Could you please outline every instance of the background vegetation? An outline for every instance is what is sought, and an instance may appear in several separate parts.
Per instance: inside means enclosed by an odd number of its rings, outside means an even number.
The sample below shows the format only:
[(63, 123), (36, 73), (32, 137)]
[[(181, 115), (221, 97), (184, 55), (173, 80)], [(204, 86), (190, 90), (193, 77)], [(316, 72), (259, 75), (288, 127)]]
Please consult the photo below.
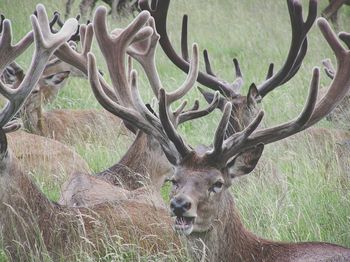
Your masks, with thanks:
[[(238, 206), (246, 226), (257, 234), (267, 238), (286, 241), (323, 241), (335, 243), (350, 247), (350, 188), (349, 175), (340, 169), (332, 147), (315, 148), (313, 139), (299, 137), (284, 143), (276, 143), (266, 146), (263, 159), (254, 173), (238, 180), (232, 188)], [(189, 43), (196, 41), (201, 49), (207, 48), (212, 58), (212, 65), (218, 75), (227, 80), (234, 80), (232, 58), (236, 57), (240, 62), (245, 82), (242, 94), (246, 93), (251, 82), (261, 83), (265, 77), (269, 63), (274, 62), (277, 69), (281, 66), (287, 54), (291, 34), (286, 1), (268, 0), (264, 1), (254, 0), (245, 1), (235, 0), (206, 1), (194, 0), (176, 0), (171, 3), (168, 24), (170, 36), (178, 51), (182, 14), (189, 14)], [(299, 73), (288, 83), (274, 91), (264, 99), (262, 106), (266, 113), (264, 124), (270, 126), (294, 118), (300, 111), (306, 98), (313, 66), (321, 66), (322, 59), (329, 58), (335, 63), (333, 54), (315, 24), (309, 36), (309, 50)], [(108, 146), (102, 145), (99, 140), (92, 143), (83, 142), (73, 145), (76, 151), (87, 160), (93, 172), (100, 171), (115, 163), (128, 147), (117, 138)], [(91, 91), (86, 79), (71, 79), (51, 108), (100, 108)], [(12, 21), (14, 35), (17, 40), (31, 29), (29, 17), (39, 0), (0, 0), (0, 12)], [(185, 124), (180, 128), (187, 140), (194, 145), (201, 143), (210, 144), (217, 124), (220, 113), (216, 112), (208, 117)], [(160, 76), (166, 89), (170, 90), (179, 86), (185, 78), (184, 74), (170, 63), (159, 47), (157, 60)], [(56, 201), (61, 185), (50, 183), (50, 177), (37, 176), (39, 185), (52, 198)], [(344, 8), (340, 13), (340, 29), (350, 32), (350, 9)], [(57, 9), (64, 13), (64, 1), (41, 0), (50, 14)], [(140, 86), (145, 101), (150, 101), (152, 94), (145, 77), (141, 74)], [(131, 21), (132, 17), (112, 21), (109, 17), (110, 28), (122, 27)], [(28, 51), (18, 59), (18, 63), (26, 68), (30, 62), (32, 52)], [(200, 97), (200, 93), (194, 88), (187, 97), (191, 100)], [(94, 49), (99, 58), (99, 66), (106, 72), (106, 68), (95, 44)], [(322, 86), (327, 86), (331, 81), (322, 73), (321, 80)], [(302, 0), (304, 12), (308, 10), (308, 0)], [(319, 1), (319, 12), (329, 1)], [(324, 120), (320, 125), (329, 128), (335, 128)], [(78, 12), (78, 1), (75, 1), (73, 14)], [(202, 98), (201, 103), (204, 107), (205, 103)]]

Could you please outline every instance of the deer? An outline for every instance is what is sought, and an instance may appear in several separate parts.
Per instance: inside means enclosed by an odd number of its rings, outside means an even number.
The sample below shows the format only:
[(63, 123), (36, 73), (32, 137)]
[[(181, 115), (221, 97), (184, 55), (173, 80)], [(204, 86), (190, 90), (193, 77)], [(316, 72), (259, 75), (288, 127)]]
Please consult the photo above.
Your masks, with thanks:
[[(156, 138), (160, 143), (165, 155), (176, 168), (172, 181), (174, 185), (173, 194), (188, 194), (191, 190), (191, 202), (194, 196), (199, 202), (184, 203), (186, 208), (180, 210), (197, 214), (195, 219), (180, 212), (174, 196), (171, 202), (171, 210), (178, 215), (174, 224), (170, 221), (177, 231), (186, 233), (188, 243), (194, 247), (203, 242), (210, 248), (209, 259), (213, 261), (230, 259), (245, 260), (253, 259), (282, 261), (329, 258), (340, 258), (349, 256), (349, 249), (340, 246), (324, 243), (279, 243), (261, 239), (246, 230), (240, 222), (238, 213), (234, 208), (233, 198), (227, 189), (233, 177), (250, 173), (259, 159), (263, 150), (262, 142), (268, 144), (292, 135), (316, 123), (335, 107), (348, 90), (349, 82), (347, 71), (349, 58), (325, 20), (321, 19), (317, 22), (336, 55), (341, 57), (336, 76), (325, 98), (316, 103), (317, 97), (319, 70), (315, 67), (310, 87), (310, 94), (301, 115), (294, 120), (276, 127), (256, 130), (263, 117), (263, 112), (259, 114), (247, 128), (226, 139), (223, 138), (231, 112), (231, 104), (226, 105), (223, 116), (219, 123), (212, 148), (208, 151), (200, 153), (188, 146), (177, 132), (171, 122), (171, 118), (167, 107), (169, 94), (162, 87), (159, 91), (159, 117), (155, 116), (143, 103), (138, 91), (136, 70), (131, 71), (130, 90), (128, 82), (113, 82), (117, 77), (111, 81), (118, 97), (123, 89), (124, 101), (131, 99), (132, 103), (126, 105), (108, 95), (103, 86), (103, 82), (97, 68), (95, 56), (89, 51), (88, 56), (88, 72), (90, 84), (98, 101), (107, 109)], [(93, 24), (97, 40), (101, 45), (109, 70), (116, 69), (110, 72), (125, 75), (125, 64), (107, 62), (113, 60), (108, 51), (112, 48), (125, 52), (126, 46), (110, 45), (108, 41), (117, 43), (123, 38), (127, 44), (151, 34), (151, 27), (143, 27), (150, 18), (149, 12), (143, 11), (130, 26), (117, 37), (106, 38), (106, 29), (105, 20), (108, 11), (104, 8), (97, 8)], [(148, 213), (135, 202), (130, 202), (124, 206), (121, 200), (119, 205), (109, 206), (108, 223), (120, 213), (119, 207), (125, 207), (128, 212), (133, 212), (133, 218), (141, 217), (144, 225), (145, 220), (161, 219), (167, 226), (169, 219), (158, 209), (152, 208)], [(23, 178), (16, 170), (16, 163), (9, 160), (10, 152), (7, 152), (6, 137), (4, 130), (9, 130), (11, 125), (2, 126), (1, 148), (7, 159), (2, 158), (3, 175), (18, 191), (27, 192), (13, 181), (14, 174)], [(69, 208), (60, 213), (59, 219), (54, 219), (57, 213), (51, 209), (51, 218), (44, 225), (49, 228), (53, 220), (59, 228), (68, 222), (64, 216), (73, 210), (78, 210), (84, 214), (85, 208)], [(199, 223), (204, 213), (216, 221), (215, 211), (221, 221), (206, 229), (204, 223), (199, 231)], [(34, 213), (45, 217), (47, 205), (41, 202), (46, 198), (41, 195), (37, 198), (40, 203), (33, 205)], [(85, 229), (88, 236), (94, 236), (91, 227), (88, 222)], [(61, 237), (56, 235), (60, 245), (55, 246), (56, 250), (66, 243)], [(92, 209), (103, 217), (104, 206)], [(68, 223), (75, 226), (76, 216), (72, 216)], [(112, 229), (120, 223), (119, 221), (107, 228)], [(38, 194), (31, 186), (30, 190), (34, 195)], [(218, 237), (213, 241), (207, 239), (216, 235)], [(64, 231), (62, 227), (57, 233), (62, 235)], [(321, 102), (331, 98), (332, 103)], [(211, 201), (207, 200), (210, 188)], [(207, 243), (211, 243), (218, 246), (214, 248)], [(333, 92), (340, 96), (331, 97)], [(194, 182), (198, 185), (195, 190), (193, 186)], [(199, 193), (206, 196), (197, 198)], [(41, 230), (45, 237), (47, 231)], [(22, 210), (27, 210), (27, 203)], [(20, 183), (24, 186), (31, 183)], [(164, 230), (156, 233), (164, 234)], [(40, 5), (37, 12), (41, 13)], [(79, 216), (85, 219), (89, 216)], [(182, 176), (181, 180), (174, 179)], [(56, 204), (53, 208), (61, 207)], [(186, 190), (182, 190), (186, 183)], [(196, 223), (192, 228), (191, 223)], [(69, 240), (74, 241), (70, 236)]]
[[(125, 154), (118, 163), (107, 169), (91, 176), (86, 174), (75, 174), (67, 182), (63, 188), (60, 203), (75, 206), (88, 206), (111, 199), (111, 195), (106, 193), (103, 187), (109, 188), (112, 185), (133, 191), (133, 194), (142, 195), (146, 188), (150, 188), (155, 202), (160, 205), (165, 203), (160, 194), (160, 190), (165, 180), (172, 172), (172, 166), (165, 157), (157, 140), (141, 130), (138, 130), (134, 141)], [(156, 49), (159, 37), (155, 29), (154, 21), (150, 19), (149, 26), (153, 29), (153, 33), (146, 39), (141, 42), (135, 43), (127, 48), (128, 54), (141, 63), (146, 73), (155, 96), (162, 85), (155, 63)], [(204, 116), (214, 110), (217, 99), (215, 99), (206, 109), (199, 109), (199, 105), (196, 101), (192, 108), (188, 110), (184, 110), (187, 102), (185, 101), (175, 110), (171, 113), (173, 125), (177, 126), (187, 121)], [(190, 73), (181, 87), (172, 93), (172, 100), (168, 105), (170, 109), (172, 103), (183, 97), (193, 86), (198, 69), (198, 49), (195, 44), (193, 47), (193, 56)], [(87, 56), (74, 52), (74, 50), (68, 48), (62, 52), (57, 52), (57, 56), (75, 66), (81, 70), (87, 72)], [(85, 35), (88, 42), (91, 42), (93, 34), (92, 25), (87, 27), (81, 27), (82, 35)], [(129, 82), (130, 76), (128, 72), (128, 76), (120, 74), (118, 78), (123, 79), (124, 83)], [(116, 29), (111, 32), (116, 36), (120, 34), (121, 29)], [(114, 94), (110, 92), (113, 96), (115, 101), (123, 101)], [(120, 54), (120, 58), (116, 58), (121, 64), (124, 56)], [(132, 67), (130, 58), (129, 60), (128, 71), (130, 72)], [(109, 88), (103, 80), (104, 88), (108, 93)], [(106, 183), (101, 182), (102, 178)]]
[[(187, 144), (171, 123), (167, 108), (167, 94), (164, 89), (160, 89), (159, 96), (159, 119), (155, 118), (148, 110), (142, 102), (138, 92), (136, 71), (132, 72), (131, 88), (130, 93), (134, 98), (134, 103), (127, 106), (116, 103), (104, 92), (99, 80), (95, 58), (90, 52), (89, 57), (89, 64), (90, 70), (89, 79), (95, 95), (99, 102), (107, 109), (125, 118), (132, 119), (134, 124), (150, 133), (160, 141), (164, 152), (168, 159), (175, 167), (175, 173), (171, 180), (173, 184), (170, 203), (171, 212), (175, 219), (174, 228), (186, 236), (187, 241), (192, 250), (202, 250), (203, 246), (208, 249), (205, 258), (209, 261), (305, 261), (348, 260), (350, 256), (350, 249), (332, 244), (315, 242), (297, 243), (285, 243), (262, 239), (244, 228), (234, 204), (233, 198), (228, 189), (232, 183), (232, 179), (249, 173), (253, 170), (263, 151), (264, 145), (278, 141), (301, 131), (315, 124), (331, 111), (348, 91), (350, 82), (348, 71), (350, 60), (347, 50), (341, 44), (326, 21), (321, 18), (317, 23), (322, 33), (337, 57), (338, 63), (338, 70), (327, 94), (317, 102), (317, 94), (319, 82), (319, 69), (314, 67), (311, 81), (309, 95), (303, 110), (296, 119), (271, 128), (257, 129), (264, 115), (262, 110), (246, 128), (224, 139), (232, 109), (230, 102), (225, 106), (223, 115), (216, 130), (213, 145), (206, 151), (197, 151)], [(95, 15), (96, 25), (103, 26), (98, 17), (106, 14), (106, 9), (97, 9)], [(116, 73), (118, 65), (107, 60), (113, 61), (106, 49), (101, 51), (105, 53), (105, 58), (110, 66), (114, 66)], [(345, 44), (349, 47), (348, 36), (344, 34)], [(96, 36), (99, 42), (99, 31), (95, 30)], [(199, 260), (203, 258), (192, 255)], [(109, 39), (101, 36), (101, 40)], [(123, 66), (119, 66), (119, 70), (123, 70)], [(127, 94), (125, 90), (124, 100)], [(313, 6), (317, 3), (312, 1)], [(102, 32), (107, 31), (104, 27)], [(114, 41), (110, 36), (109, 40)]]
[[(337, 57), (338, 69), (335, 77), (326, 95), (316, 102), (318, 85), (319, 70), (314, 68), (308, 101), (299, 117), (292, 121), (273, 128), (257, 129), (263, 113), (259, 113), (243, 130), (233, 128), (230, 132), (235, 131), (231, 136), (226, 137), (233, 106), (230, 102), (223, 104), (223, 116), (216, 131), (213, 146), (206, 152), (197, 152), (191, 147), (185, 144), (181, 137), (171, 126), (166, 118), (166, 109), (160, 116), (163, 126), (166, 124), (168, 137), (175, 144), (177, 151), (170, 156), (182, 155), (179, 160), (173, 162), (176, 166), (175, 174), (172, 180), (173, 186), (170, 207), (176, 220), (175, 228), (187, 235), (192, 244), (202, 245), (203, 241), (210, 253), (208, 261), (225, 261), (234, 259), (246, 261), (291, 261), (298, 260), (303, 261), (312, 259), (318, 261), (323, 259), (345, 261), (349, 258), (349, 249), (342, 248), (322, 243), (309, 243), (285, 244), (268, 241), (258, 238), (243, 228), (235, 209), (232, 197), (227, 189), (231, 184), (231, 178), (249, 173), (254, 167), (263, 149), (263, 145), (280, 140), (311, 126), (329, 113), (348, 91), (349, 81), (347, 72), (349, 59), (347, 49), (343, 48), (325, 20), (319, 19), (318, 24), (324, 36)], [(296, 55), (273, 77), (270, 69), (266, 80), (257, 88), (252, 86), (247, 99), (254, 98), (258, 95), (263, 96), (294, 74), (300, 66), (300, 59), (305, 53), (306, 44), (305, 35), (299, 36), (292, 46), (302, 48), (291, 50)], [(161, 19), (166, 15), (169, 1), (152, 1), (152, 9), (146, 1), (140, 1), (140, 7), (151, 12), (156, 21), (157, 28), (163, 42), (163, 50), (167, 40), (165, 27), (166, 23)], [(292, 1), (288, 1), (289, 10), (298, 10), (294, 23), (302, 27), (301, 32), (306, 33), (312, 19), (310, 14), (304, 24), (302, 19), (300, 4)], [(226, 88), (227, 82), (220, 81), (208, 72), (207, 77), (198, 77), (198, 81), (217, 82), (213, 89), (232, 94), (232, 88)], [(185, 59), (174, 55), (174, 51), (168, 47), (167, 57), (173, 56), (173, 64), (179, 63), (184, 71), (188, 70), (188, 64)], [(349, 39), (346, 33), (339, 36), (349, 48)], [(310, 8), (316, 8), (316, 1), (310, 1)], [(182, 45), (183, 54), (186, 54), (186, 48)], [(234, 158), (241, 155), (245, 160)], [(230, 164), (240, 165), (230, 168)], [(159, 95), (165, 98), (164, 91)], [(240, 151), (242, 147), (248, 151)], [(222, 160), (222, 164), (216, 163)]]
[(338, 10), (344, 5), (350, 5), (350, 1), (348, 0), (329, 0), (329, 4), (327, 6), (322, 12), (322, 16), (326, 18), (326, 19), (330, 19), (336, 29), (337, 31), (339, 27), (338, 20)]
[[(75, 248), (88, 250), (93, 245), (102, 255), (105, 250), (106, 232), (112, 236), (119, 236), (122, 243), (137, 243), (142, 252), (154, 255), (167, 252), (175, 252), (181, 248), (178, 236), (172, 231), (170, 218), (166, 209), (157, 209), (153, 206), (140, 203), (131, 199), (121, 200), (114, 204), (108, 203), (97, 205), (92, 208), (76, 208), (64, 206), (49, 200), (38, 188), (27, 173), (22, 171), (21, 167), (9, 148), (7, 133), (16, 130), (21, 126), (12, 120), (31, 92), (35, 87), (51, 55), (61, 47), (77, 27), (77, 21), (69, 18), (57, 33), (50, 33), (46, 11), (43, 5), (39, 4), (36, 8), (39, 17), (31, 16), (33, 31), (20, 40), (16, 45), (12, 44), (11, 24), (9, 20), (4, 21), (4, 31), (0, 39), (0, 71), (28, 47), (30, 38), (34, 36), (35, 49), (28, 72), (18, 88), (14, 90), (1, 83), (0, 92), (9, 102), (0, 110), (0, 209), (1, 235), (3, 248), (11, 261), (29, 260), (34, 254), (43, 260), (49, 256), (56, 260), (72, 256)], [(144, 37), (139, 31), (149, 18), (149, 14), (144, 13), (137, 17), (135, 21), (123, 35), (129, 42), (134, 38)]]
[[(34, 134), (30, 134), (21, 130), (13, 133), (10, 133), (8, 137), (9, 143), (14, 153), (21, 163), (24, 169), (31, 173), (51, 174), (51, 177), (56, 179), (62, 185), (66, 176), (76, 172), (90, 172), (90, 169), (86, 161), (82, 158), (73, 150), (67, 146), (53, 140), (44, 138)], [(12, 62), (6, 66), (1, 75), (0, 78), (3, 84), (8, 86), (16, 90), (25, 76), (24, 71), (16, 62)], [(53, 81), (58, 81), (63, 75), (59, 72), (53, 77), (42, 77), (38, 82)], [(27, 39), (28, 43), (33, 41), (33, 35), (29, 35)], [(61, 62), (59, 66), (68, 68), (68, 64)], [(52, 69), (45, 66), (44, 73)], [(0, 23), (2, 28), (2, 24), (5, 18), (3, 15)], [(38, 86), (43, 86), (39, 82)], [(50, 94), (46, 98), (52, 97)], [(36, 148), (32, 148), (34, 144)], [(0, 36), (2, 31), (0, 30)]]
[[(306, 35), (311, 26), (305, 26), (302, 30), (297, 29), (298, 23), (297, 16), (291, 12), (294, 7), (289, 3), (289, 12), (292, 17), (291, 21), (292, 29), (292, 37), (291, 47), (288, 53), (286, 62), (278, 72), (274, 75), (274, 64), (270, 63), (266, 77), (266, 82), (268, 87), (259, 93), (255, 85), (250, 85), (247, 97), (240, 94), (244, 81), (238, 60), (234, 57), (233, 62), (236, 79), (232, 82), (219, 78), (212, 68), (207, 49), (203, 51), (206, 72), (199, 71), (198, 81), (203, 85), (213, 90), (221, 93), (217, 107), (222, 111), (225, 105), (229, 100), (232, 104), (232, 114), (228, 130), (228, 135), (232, 134), (233, 130), (239, 130), (248, 124), (259, 109), (259, 105), (267, 94), (275, 88), (287, 82), (298, 72), (307, 51), (307, 40)], [(297, 140), (306, 139), (318, 149), (328, 148), (334, 152), (344, 174), (348, 173), (349, 165), (349, 159), (347, 158), (348, 146), (347, 142), (350, 138), (350, 134), (347, 130), (339, 129), (339, 123), (345, 124), (348, 94), (335, 109), (327, 115), (326, 119), (337, 125), (338, 129), (332, 129), (315, 127), (311, 127), (301, 134), (292, 137), (282, 142), (285, 146), (290, 147), (292, 141)], [(164, 4), (159, 4), (157, 10), (154, 9), (152, 14), (155, 19), (157, 31), (160, 32), (161, 39), (160, 44), (164, 52), (173, 64), (184, 72), (188, 72), (188, 54), (187, 33), (188, 15), (183, 16), (181, 35), (181, 55), (178, 55), (172, 45), (167, 32), (166, 24), (168, 10), (170, 1), (165, 1)], [(326, 73), (332, 80), (335, 70), (329, 59), (322, 61)], [(205, 90), (198, 88), (208, 103), (212, 101), (214, 95)], [(316, 18), (316, 8), (308, 15), (308, 25), (310, 25)], [(148, 10), (146, 5), (141, 0), (140, 5), (141, 9)], [(319, 93), (324, 94), (327, 92), (326, 88), (322, 88)]]
[[(111, 7), (110, 13), (114, 19), (115, 18), (116, 18), (118, 13), (119, 14), (125, 15), (128, 13), (135, 14), (133, 13), (138, 12), (140, 11), (138, 7), (138, 1), (134, 0), (129, 1), (123, 0), (104, 0), (103, 2), (108, 5)], [(79, 5), (80, 13), (85, 20), (88, 12), (90, 9), (90, 13), (89, 17), (92, 17), (92, 13), (98, 1), (96, 0), (82, 0)], [(69, 17), (74, 0), (68, 0), (66, 3), (66, 7), (65, 20)]]
[[(93, 139), (101, 135), (110, 134), (110, 138), (117, 136), (128, 136), (132, 134), (124, 127), (121, 121), (104, 110), (88, 109), (90, 110), (70, 110), (64, 109), (45, 111), (43, 106), (50, 102), (54, 101), (60, 89), (64, 87), (69, 76), (82, 77), (86, 77), (81, 71), (54, 56), (50, 59), (36, 87), (22, 108), (19, 114), (23, 121), (24, 128), (31, 133), (50, 138), (65, 143), (71, 143), (82, 138), (87, 139)], [(6, 76), (8, 81), (12, 81), (13, 88), (17, 87), (25, 77), (25, 73), (21, 67), (13, 62), (13, 63), (7, 66), (3, 75)], [(60, 14), (56, 11), (53, 18), (50, 22), (50, 30), (53, 32), (57, 31), (53, 27), (57, 21), (59, 26), (63, 26), (63, 21), (59, 19)], [(72, 49), (76, 50), (77, 46), (74, 41), (80, 41), (79, 30), (74, 35), (70, 37), (68, 44)], [(113, 133), (108, 131), (111, 127), (107, 127), (105, 123), (109, 123), (114, 126)]]

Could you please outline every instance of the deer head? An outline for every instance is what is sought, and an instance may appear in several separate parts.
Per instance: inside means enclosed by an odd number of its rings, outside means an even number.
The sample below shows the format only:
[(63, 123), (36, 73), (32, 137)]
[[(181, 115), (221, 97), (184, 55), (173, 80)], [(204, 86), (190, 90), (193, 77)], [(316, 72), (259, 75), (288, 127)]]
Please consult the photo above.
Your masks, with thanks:
[[(112, 79), (113, 87), (118, 95), (118, 103), (110, 98), (103, 89), (97, 72), (95, 59), (93, 55), (89, 53), (89, 79), (95, 95), (98, 100), (107, 110), (132, 123), (140, 129), (157, 139), (169, 161), (176, 167), (175, 175), (172, 179), (173, 185), (171, 204), (172, 213), (176, 218), (175, 227), (187, 234), (209, 230), (218, 211), (220, 205), (224, 203), (233, 178), (247, 174), (253, 170), (262, 153), (264, 145), (286, 138), (311, 126), (328, 114), (340, 101), (348, 91), (350, 81), (348, 72), (350, 59), (347, 49), (343, 48), (325, 20), (320, 18), (318, 24), (324, 36), (336, 55), (338, 62), (338, 69), (335, 77), (326, 95), (317, 102), (317, 94), (319, 79), (319, 69), (315, 68), (312, 75), (309, 96), (302, 112), (297, 118), (291, 121), (271, 128), (257, 129), (264, 115), (261, 110), (248, 125), (243, 129), (226, 137), (228, 125), (232, 110), (231, 102), (227, 102), (223, 109), (223, 116), (216, 130), (213, 146), (206, 151), (196, 151), (190, 146), (186, 144), (175, 128), (170, 115), (168, 105), (169, 94), (165, 92), (163, 88), (159, 88), (159, 118), (154, 115), (145, 107), (138, 92), (136, 71), (131, 71), (131, 82), (127, 81), (122, 50), (126, 50), (127, 46), (121, 46), (113, 52), (109, 49), (117, 46), (116, 42), (118, 38), (129, 38), (129, 44), (139, 41), (152, 33), (148, 26), (144, 27), (149, 18), (147, 13), (141, 13), (133, 27), (127, 29), (116, 38), (104, 36), (106, 31), (102, 18), (105, 14), (105, 10), (97, 9), (93, 23), (97, 39), (107, 62)], [(288, 74), (279, 72), (276, 77), (271, 77), (257, 88), (261, 97), (287, 79), (298, 70), (291, 64), (287, 63), (293, 70)], [(113, 53), (121, 59), (120, 65), (107, 55)], [(343, 34), (341, 38), (347, 43), (348, 36)], [(297, 43), (304, 42), (306, 38), (301, 38)], [(250, 93), (256, 93), (253, 86)], [(310, 18), (306, 23), (309, 28)]]

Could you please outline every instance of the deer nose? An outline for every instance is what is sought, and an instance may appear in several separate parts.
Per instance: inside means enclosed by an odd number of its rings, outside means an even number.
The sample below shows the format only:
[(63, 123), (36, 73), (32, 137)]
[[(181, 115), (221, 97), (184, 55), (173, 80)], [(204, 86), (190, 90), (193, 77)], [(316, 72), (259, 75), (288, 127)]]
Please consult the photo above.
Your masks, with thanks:
[(171, 211), (177, 216), (183, 216), (191, 207), (191, 202), (188, 198), (184, 197), (176, 197), (171, 200), (170, 205)]

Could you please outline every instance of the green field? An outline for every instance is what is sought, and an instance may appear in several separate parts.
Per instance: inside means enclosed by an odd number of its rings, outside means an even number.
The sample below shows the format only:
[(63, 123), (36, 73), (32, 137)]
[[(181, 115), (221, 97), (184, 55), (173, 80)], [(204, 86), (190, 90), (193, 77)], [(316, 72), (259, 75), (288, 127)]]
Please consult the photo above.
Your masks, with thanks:
[[(266, 146), (262, 162), (253, 173), (236, 181), (232, 188), (238, 206), (246, 226), (255, 233), (269, 239), (288, 241), (325, 241), (350, 247), (350, 175), (342, 172), (334, 152), (328, 147), (316, 150), (312, 143), (316, 141), (306, 138), (292, 139), (287, 143), (276, 143)], [(240, 62), (245, 82), (242, 94), (246, 93), (251, 82), (261, 83), (264, 79), (270, 62), (274, 62), (277, 69), (282, 65), (287, 55), (291, 35), (286, 1), (268, 0), (264, 1), (254, 0), (212, 0), (208, 1), (192, 0), (173, 0), (171, 6), (168, 20), (169, 34), (175, 47), (179, 50), (182, 14), (189, 14), (189, 43), (197, 42), (201, 50), (208, 49), (216, 74), (229, 81), (234, 81), (232, 58), (236, 57)], [(328, 57), (335, 63), (334, 56), (315, 24), (309, 36), (309, 46), (308, 53), (299, 72), (293, 79), (264, 98), (262, 106), (265, 112), (264, 125), (269, 126), (284, 122), (297, 116), (302, 108), (307, 95), (313, 66), (322, 67), (321, 61)], [(95, 144), (80, 143), (73, 145), (78, 153), (87, 161), (94, 172), (102, 171), (118, 161), (127, 148), (119, 146), (121, 142), (116, 139), (109, 147), (102, 146), (97, 140)], [(101, 108), (92, 93), (87, 80), (71, 78), (54, 103), (48, 108)], [(12, 21), (14, 35), (17, 40), (31, 29), (29, 16), (39, 2), (35, 0), (0, 0), (0, 12)], [(207, 117), (184, 124), (180, 128), (181, 132), (192, 145), (203, 143), (209, 145), (211, 141), (221, 113), (217, 111)], [(170, 91), (180, 85), (186, 76), (170, 62), (159, 47), (157, 61), (160, 76), (165, 88)], [(61, 185), (51, 185), (49, 176), (47, 181), (40, 176), (39, 183), (46, 194), (56, 201)], [(152, 92), (140, 67), (136, 66), (140, 75), (140, 88), (145, 102), (152, 98)], [(340, 30), (350, 32), (350, 9), (343, 8), (340, 17)], [(42, 0), (49, 14), (57, 9), (64, 13), (64, 1)], [(110, 28), (122, 27), (131, 21), (132, 17), (112, 21), (109, 17)], [(32, 53), (28, 51), (17, 60), (25, 69), (29, 65)], [(199, 91), (194, 88), (186, 97), (192, 101), (200, 97), (202, 106), (206, 103), (200, 96)], [(93, 49), (99, 60), (99, 67), (107, 73), (106, 67), (95, 43)], [(76, 254), (81, 261), (94, 260), (93, 254)], [(328, 86), (331, 80), (321, 71), (321, 86)], [(328, 122), (323, 120), (318, 126), (336, 128)], [(115, 260), (125, 260), (129, 257), (115, 254)], [(308, 10), (308, 1), (302, 0), (304, 13)], [(319, 1), (319, 12), (329, 1)], [(78, 11), (78, 1), (75, 1), (74, 10)], [(6, 260), (0, 251), (0, 261)], [(113, 246), (112, 251), (118, 252), (119, 248)], [(203, 70), (203, 58), (200, 65)], [(105, 258), (107, 262), (113, 258)]]

